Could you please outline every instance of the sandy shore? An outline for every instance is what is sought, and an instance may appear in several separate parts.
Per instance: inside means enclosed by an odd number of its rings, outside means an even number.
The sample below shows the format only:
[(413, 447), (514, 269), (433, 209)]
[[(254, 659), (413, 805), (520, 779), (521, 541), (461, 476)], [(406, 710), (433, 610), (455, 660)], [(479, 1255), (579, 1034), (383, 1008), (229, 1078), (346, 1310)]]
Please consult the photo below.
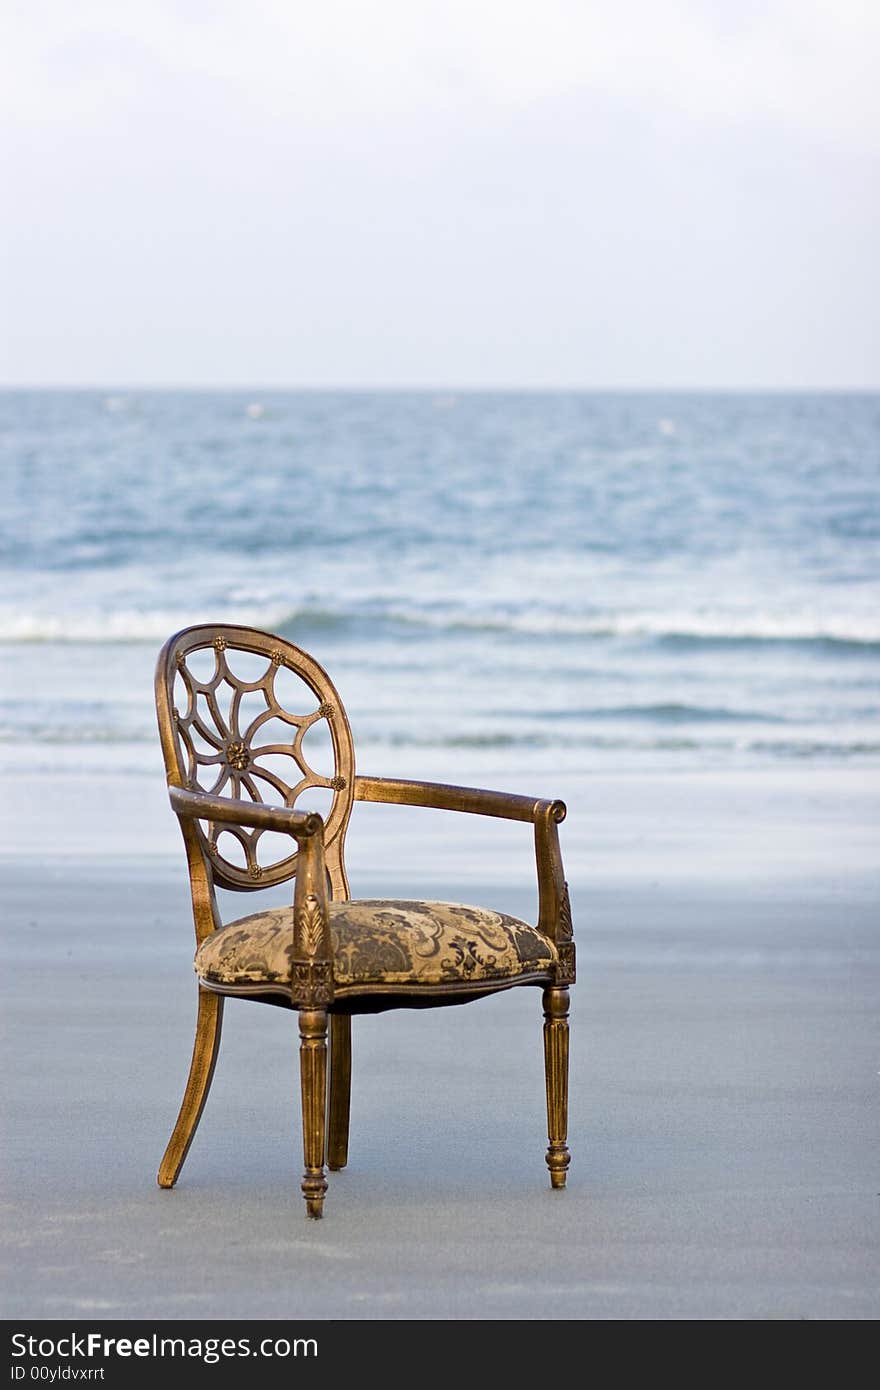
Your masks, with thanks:
[[(190, 1054), (195, 992), (183, 856), (116, 854), (47, 866), (35, 852), (4, 864), (5, 1272), (3, 1316), (28, 1318), (848, 1318), (880, 1316), (877, 1003), (880, 996), (880, 919), (874, 830), (877, 796), (868, 783), (810, 780), (797, 792), (768, 781), (610, 784), (565, 827), (582, 976), (573, 994), (572, 1169), (567, 1193), (551, 1193), (545, 1178), (539, 994), (527, 989), (461, 1009), (356, 1019), (350, 1168), (332, 1177), (324, 1222), (307, 1224), (299, 1194), (300, 1148), (295, 1023), (286, 1013), (231, 1002), (214, 1090), (177, 1191), (159, 1192), (154, 1172), (175, 1116)], [(532, 890), (494, 850), (481, 874), (470, 859), (466, 893), (424, 874), (416, 851), (381, 879), (369, 867), (379, 834), (368, 828), (352, 859), (359, 891), (410, 892), (416, 868), (423, 895), (458, 896), (529, 914)]]

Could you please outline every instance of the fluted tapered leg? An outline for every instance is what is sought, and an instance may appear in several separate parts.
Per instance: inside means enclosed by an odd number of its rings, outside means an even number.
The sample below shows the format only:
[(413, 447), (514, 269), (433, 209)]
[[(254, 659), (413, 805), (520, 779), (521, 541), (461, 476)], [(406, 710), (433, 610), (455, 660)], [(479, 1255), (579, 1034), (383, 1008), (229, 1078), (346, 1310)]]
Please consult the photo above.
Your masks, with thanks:
[(160, 1165), (157, 1180), (161, 1188), (172, 1188), (176, 1182), (198, 1125), (211, 1084), (220, 1043), (224, 997), (199, 986), (196, 1032), (189, 1075), (177, 1120)]
[(330, 1018), (330, 1057), (328, 1166), (333, 1171), (345, 1168), (348, 1152), (351, 1073), (351, 1015), (333, 1014)]
[(549, 1146), (546, 1155), (552, 1187), (558, 1189), (564, 1188), (570, 1156), (566, 1141), (567, 1135), (569, 1041), (569, 992), (567, 987), (549, 987), (543, 993), (545, 1023), (543, 1029)]
[(299, 1010), (301, 1089), (304, 1156), (305, 1167), (302, 1185), (308, 1216), (319, 1219), (322, 1215), (324, 1197), (327, 1187), (324, 1169), (327, 1093), (327, 1012), (322, 1008)]

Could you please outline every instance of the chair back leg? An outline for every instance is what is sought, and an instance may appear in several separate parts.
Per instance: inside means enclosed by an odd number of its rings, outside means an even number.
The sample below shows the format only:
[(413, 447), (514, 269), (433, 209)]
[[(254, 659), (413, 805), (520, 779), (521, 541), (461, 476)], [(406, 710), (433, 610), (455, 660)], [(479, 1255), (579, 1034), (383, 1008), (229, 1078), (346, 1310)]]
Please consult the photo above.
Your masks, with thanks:
[(305, 1169), (302, 1182), (302, 1190), (309, 1217), (318, 1218), (322, 1216), (327, 1183), (324, 1171), (327, 1098), (327, 1042), (328, 1016), (325, 1008), (305, 1008), (299, 1010), (300, 1056), (303, 1139)]
[(223, 1013), (223, 997), (199, 985), (196, 1031), (190, 1070), (178, 1117), (160, 1165), (157, 1180), (161, 1188), (172, 1188), (176, 1182), (198, 1125), (209, 1091), (219, 1050)]
[(335, 1014), (330, 1016), (330, 1056), (328, 1166), (332, 1172), (346, 1167), (348, 1152), (351, 1075), (351, 1015)]
[(543, 1029), (548, 1131), (549, 1146), (546, 1155), (552, 1187), (558, 1189), (564, 1188), (571, 1155), (567, 1146), (569, 1042), (569, 991), (567, 987), (552, 986), (544, 990), (543, 997), (545, 1024)]

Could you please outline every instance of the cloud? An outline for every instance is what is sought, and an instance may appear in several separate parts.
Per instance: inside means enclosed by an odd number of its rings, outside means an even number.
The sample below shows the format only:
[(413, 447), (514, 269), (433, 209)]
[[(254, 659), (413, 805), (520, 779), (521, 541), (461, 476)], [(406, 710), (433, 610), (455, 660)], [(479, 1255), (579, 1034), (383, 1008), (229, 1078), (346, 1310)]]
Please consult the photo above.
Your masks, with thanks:
[(0, 10), (0, 125), (9, 211), (0, 228), (8, 381), (272, 381), (330, 383), (854, 384), (876, 380), (879, 194), (876, 150), (880, 89), (871, 66), (880, 33), (880, 5), (843, 0), (602, 0), (225, 0), (29, 0)]
[(119, 4), (103, 0), (33, 0), (5, 11), (3, 105), (28, 122), (62, 122), (123, 113), (188, 82), (196, 95), (209, 89), (261, 119), (308, 123), (332, 130), (353, 120), (380, 121), (396, 116), (432, 120), (460, 109), (504, 112), (578, 90), (601, 95), (640, 110), (662, 109), (683, 112), (704, 121), (779, 121), (811, 133), (858, 142), (875, 137), (880, 119), (880, 88), (875, 72), (880, 26), (880, 6), (855, 0), (617, 0), (373, 0), (323, 0), (317, 5), (280, 0), (253, 0), (248, 4), (203, 4), (198, 0)]

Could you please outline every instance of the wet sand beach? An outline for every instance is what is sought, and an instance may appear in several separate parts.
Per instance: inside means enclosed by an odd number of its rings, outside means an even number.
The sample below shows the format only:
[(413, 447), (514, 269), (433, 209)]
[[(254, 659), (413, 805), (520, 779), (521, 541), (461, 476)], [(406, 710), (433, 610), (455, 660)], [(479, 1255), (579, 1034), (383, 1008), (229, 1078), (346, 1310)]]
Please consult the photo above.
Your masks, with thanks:
[[(176, 1191), (159, 1191), (154, 1172), (175, 1116), (188, 1064), (195, 1000), (185, 869), (162, 793), (148, 778), (115, 824), (106, 851), (52, 861), (25, 814), (7, 827), (21, 850), (3, 861), (5, 1317), (23, 1318), (661, 1319), (874, 1318), (880, 1314), (877, 1009), (880, 985), (876, 782), (871, 773), (806, 772), (606, 778), (535, 790), (567, 794), (571, 815), (562, 830), (581, 964), (572, 1007), (571, 1173), (566, 1193), (551, 1193), (545, 1174), (539, 993), (525, 989), (457, 1009), (356, 1018), (350, 1167), (331, 1177), (324, 1222), (307, 1223), (299, 1193), (300, 1153), (296, 1024), (288, 1013), (231, 1001), (212, 1095)], [(353, 893), (412, 893), (482, 902), (528, 916), (534, 900), (524, 828), (407, 812), (411, 838), (374, 808), (358, 808), (349, 839)], [(103, 790), (75, 779), (43, 808), (74, 836)], [(253, 898), (224, 902), (227, 917), (252, 910)]]

